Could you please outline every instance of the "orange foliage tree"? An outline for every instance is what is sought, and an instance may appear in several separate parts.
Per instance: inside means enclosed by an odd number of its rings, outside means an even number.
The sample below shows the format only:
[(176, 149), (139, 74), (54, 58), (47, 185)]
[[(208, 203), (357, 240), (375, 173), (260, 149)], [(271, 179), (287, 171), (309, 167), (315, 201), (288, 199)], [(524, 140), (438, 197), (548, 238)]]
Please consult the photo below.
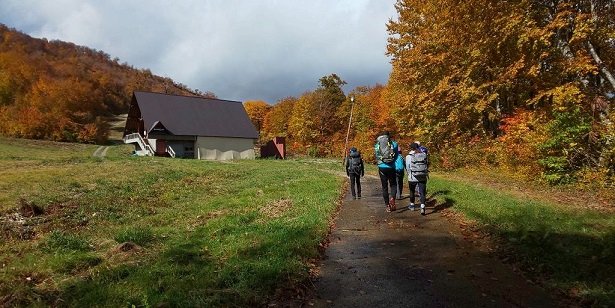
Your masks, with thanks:
[(297, 98), (293, 97), (287, 97), (280, 100), (274, 105), (272, 107), (269, 113), (265, 117), (263, 125), (263, 137), (266, 140), (270, 140), (275, 137), (292, 137), (288, 132), (289, 121)]
[[(488, 163), (514, 167), (521, 156), (528, 166), (538, 163), (548, 178), (556, 181), (587, 166), (615, 169), (604, 157), (613, 146), (609, 139), (609, 111), (615, 84), (611, 72), (615, 66), (615, 45), (611, 44), (615, 28), (612, 17), (615, 9), (612, 1), (513, 1), (397, 0), (398, 18), (387, 23), (389, 35), (387, 54), (392, 57), (393, 70), (390, 76), (387, 96), (391, 103), (395, 116), (406, 130), (413, 131), (449, 156), (459, 152), (469, 141), (476, 142), (478, 153), (488, 152), (499, 145), (514, 140), (534, 154), (527, 156), (510, 150), (491, 157)], [(504, 135), (522, 134), (534, 137), (521, 138)], [(585, 153), (588, 159), (578, 160), (578, 153)], [(519, 120), (537, 124), (525, 127)], [(595, 101), (607, 101), (597, 105)]]
[(263, 128), (265, 119), (267, 115), (271, 110), (271, 106), (267, 103), (263, 101), (259, 100), (248, 101), (244, 102), (244, 106), (247, 113), (253, 124), (259, 133), (262, 141), (263, 139)]

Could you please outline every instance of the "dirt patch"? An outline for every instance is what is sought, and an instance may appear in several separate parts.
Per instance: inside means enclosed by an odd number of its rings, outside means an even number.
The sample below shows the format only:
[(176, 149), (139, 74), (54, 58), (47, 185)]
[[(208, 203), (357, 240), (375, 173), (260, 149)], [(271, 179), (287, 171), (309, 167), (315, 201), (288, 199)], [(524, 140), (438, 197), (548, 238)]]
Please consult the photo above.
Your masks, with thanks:
[(89, 223), (89, 219), (82, 214), (77, 214), (79, 206), (77, 203), (71, 201), (64, 203), (54, 203), (44, 207), (22, 198), (17, 201), (17, 206), (14, 210), (0, 214), (0, 238), (16, 240), (31, 240), (35, 238), (37, 234), (47, 232), (56, 229), (79, 229), (84, 227)]
[(36, 233), (34, 227), (29, 224), (29, 218), (24, 216), (18, 212), (7, 214), (0, 216), (0, 236), (6, 240), (31, 240), (35, 238)]
[(112, 253), (116, 253), (137, 252), (141, 250), (140, 246), (132, 242), (125, 242), (118, 245), (112, 249)]
[(135, 264), (140, 262), (140, 256), (145, 250), (144, 248), (132, 242), (124, 242), (114, 246), (109, 250), (105, 254), (104, 258), (109, 267), (114, 267), (121, 264)]
[(293, 206), (292, 200), (284, 198), (284, 199), (277, 200), (269, 203), (258, 209), (265, 217), (270, 218), (276, 218), (280, 217)]
[(20, 198), (18, 202), (19, 208), (18, 206), (18, 211), (22, 216), (27, 217), (31, 217), (38, 216), (44, 214), (44, 212), (43, 208), (37, 205), (33, 202), (30, 202), (24, 199), (25, 198)]

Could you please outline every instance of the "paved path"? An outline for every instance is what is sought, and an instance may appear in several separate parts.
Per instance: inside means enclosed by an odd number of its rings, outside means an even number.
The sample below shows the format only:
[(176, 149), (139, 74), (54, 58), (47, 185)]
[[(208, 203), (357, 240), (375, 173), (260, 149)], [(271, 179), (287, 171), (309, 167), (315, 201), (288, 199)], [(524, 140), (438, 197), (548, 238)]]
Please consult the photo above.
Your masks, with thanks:
[[(557, 304), (544, 290), (533, 285), (513, 270), (511, 265), (502, 263), (486, 249), (464, 237), (458, 224), (450, 221), (443, 215), (448, 204), (437, 204), (432, 200), (425, 217), (418, 212), (402, 209), (392, 213), (385, 212), (378, 179), (366, 177), (363, 185), (364, 191), (362, 200), (353, 200), (347, 195), (330, 237), (331, 241), (321, 265), (319, 275), (315, 282), (315, 296), (306, 304), (317, 307), (553, 307)], [(408, 199), (397, 202), (408, 204)]]

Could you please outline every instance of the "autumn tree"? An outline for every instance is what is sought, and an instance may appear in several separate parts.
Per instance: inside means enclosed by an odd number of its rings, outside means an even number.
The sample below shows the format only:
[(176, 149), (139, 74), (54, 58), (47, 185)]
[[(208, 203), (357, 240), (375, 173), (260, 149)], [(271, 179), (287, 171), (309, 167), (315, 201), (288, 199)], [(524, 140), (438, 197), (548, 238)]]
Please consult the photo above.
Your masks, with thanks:
[(323, 139), (322, 128), (320, 125), (320, 120), (316, 117), (321, 113), (318, 109), (318, 102), (323, 100), (322, 93), (312, 91), (307, 92), (300, 96), (294, 104), (288, 125), (288, 131), (292, 138), (290, 144), (290, 150), (298, 154), (309, 155), (320, 155), (324, 145), (320, 143)]
[(319, 128), (319, 132), (321, 141), (326, 143), (324, 139), (329, 138), (330, 140), (331, 135), (341, 131), (343, 127), (343, 120), (338, 117), (337, 110), (346, 99), (346, 97), (341, 87), (347, 83), (335, 74), (320, 77), (319, 81), (320, 85), (315, 91), (313, 97), (313, 104), (315, 104), (315, 125)]
[[(537, 158), (548, 175), (553, 173), (555, 181), (563, 174), (580, 169), (584, 166), (598, 166), (608, 148), (604, 138), (609, 130), (608, 111), (613, 90), (609, 75), (614, 63), (612, 57), (614, 46), (611, 41), (613, 30), (613, 1), (458, 1), (450, 0), (434, 1), (400, 0), (395, 4), (400, 16), (388, 23), (389, 38), (387, 52), (392, 58), (393, 69), (389, 82), (389, 96), (402, 124), (425, 135), (436, 147), (454, 149), (468, 142), (477, 142), (487, 147), (499, 144), (498, 140), (513, 140), (502, 136), (506, 132), (502, 126), (506, 119), (522, 118), (535, 123), (546, 121), (547, 125), (525, 126), (528, 134), (544, 136), (531, 139), (537, 143), (523, 145), (541, 153)], [(579, 153), (585, 153), (587, 159), (579, 160)], [(508, 124), (507, 131), (519, 131)], [(498, 163), (504, 163), (508, 160), (504, 155)], [(506, 123), (524, 124), (509, 119)]]
[[(397, 140), (399, 136), (404, 130), (398, 127), (396, 121), (396, 117), (393, 113), (390, 104), (385, 98), (387, 90), (385, 86), (381, 85), (376, 85), (372, 87), (366, 86), (360, 86), (349, 92), (348, 97), (354, 97), (354, 103), (351, 103), (350, 99), (345, 100), (338, 110), (339, 118), (344, 119), (344, 124), (346, 128), (350, 119), (350, 114), (351, 108), (353, 113), (350, 131), (349, 144), (357, 148), (364, 153), (372, 153), (375, 139), (380, 132), (384, 131), (388, 131), (392, 132)], [(364, 157), (369, 160), (371, 156), (368, 155)]]
[(293, 97), (287, 97), (280, 100), (274, 105), (271, 108), (265, 117), (263, 124), (263, 137), (266, 140), (270, 140), (275, 137), (279, 136), (284, 137), (291, 137), (288, 131), (290, 118), (297, 98)]
[(252, 101), (246, 101), (244, 104), (245, 109), (251, 121), (259, 133), (262, 139), (264, 134), (263, 133), (263, 126), (265, 118), (270, 111), (272, 107), (267, 103), (263, 101), (259, 100), (254, 100)]

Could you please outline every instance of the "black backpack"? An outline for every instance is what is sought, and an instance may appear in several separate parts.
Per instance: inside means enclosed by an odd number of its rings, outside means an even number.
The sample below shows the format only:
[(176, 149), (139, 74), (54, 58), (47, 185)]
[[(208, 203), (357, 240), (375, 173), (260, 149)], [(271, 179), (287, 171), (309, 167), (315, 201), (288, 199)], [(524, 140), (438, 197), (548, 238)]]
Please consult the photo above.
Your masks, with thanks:
[(376, 153), (377, 155), (377, 159), (382, 162), (388, 164), (392, 163), (395, 159), (395, 152), (388, 136), (386, 135), (382, 135), (377, 138), (377, 143), (376, 145), (377, 149)]
[(359, 152), (357, 151), (353, 151), (349, 153), (348, 172), (351, 173), (358, 175), (361, 175), (362, 160)]

